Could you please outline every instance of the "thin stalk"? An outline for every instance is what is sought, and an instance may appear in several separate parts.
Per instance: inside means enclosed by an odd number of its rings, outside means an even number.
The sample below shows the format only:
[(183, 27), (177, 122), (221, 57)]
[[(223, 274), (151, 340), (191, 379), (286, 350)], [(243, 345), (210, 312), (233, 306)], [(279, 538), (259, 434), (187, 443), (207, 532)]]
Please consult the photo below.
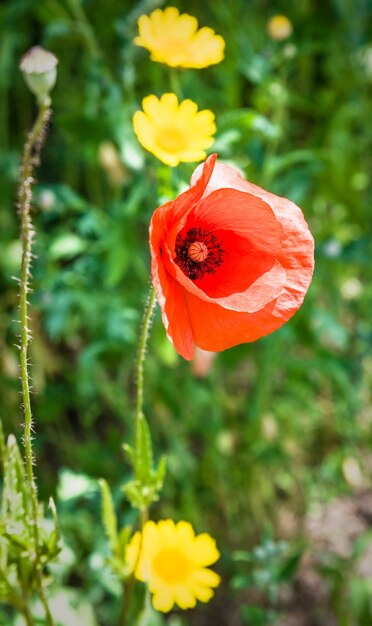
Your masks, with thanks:
[(32, 521), (35, 553), (34, 558), (34, 563), (38, 586), (38, 590), (45, 612), (48, 626), (54, 626), (43, 587), (42, 576), (39, 564), (39, 541), (37, 489), (33, 469), (32, 432), (33, 428), (28, 367), (28, 346), (31, 335), (28, 325), (29, 318), (28, 313), (28, 302), (27, 298), (30, 288), (29, 284), (32, 253), (32, 245), (34, 233), (30, 214), (32, 193), (32, 174), (34, 166), (38, 163), (38, 155), (44, 138), (46, 126), (50, 118), (51, 112), (47, 102), (40, 103), (37, 118), (25, 144), (22, 161), (18, 208), (21, 221), (21, 231), (22, 253), (21, 270), (19, 283), (20, 287), (20, 368), (23, 406), (24, 410), (24, 431), (23, 440), (25, 452), (25, 461), (26, 475), (31, 499)]
[(17, 607), (23, 615), (27, 626), (34, 626), (34, 620), (29, 608), (29, 593), (20, 565), (17, 569), (18, 579), (20, 584), (21, 596), (20, 600), (21, 600), (20, 606)]
[[(135, 448), (139, 445), (141, 429), (141, 421), (144, 419), (143, 412), (144, 374), (144, 363), (151, 322), (152, 315), (155, 303), (156, 293), (154, 287), (151, 286), (149, 294), (144, 312), (135, 367), (136, 373), (136, 396), (135, 419)], [(127, 622), (130, 604), (131, 599), (135, 583), (135, 574), (139, 561), (142, 548), (143, 534), (143, 529), (148, 517), (148, 511), (147, 507), (143, 507), (140, 512), (140, 530), (141, 536), (137, 555), (133, 570), (128, 579), (124, 582), (121, 608), (119, 619), (119, 626), (127, 626)]]
[(29, 609), (27, 604), (24, 604), (23, 607), (23, 615), (27, 626), (34, 626), (34, 623), (32, 615)]
[(101, 51), (98, 43), (95, 36), (94, 31), (79, 1), (75, 0), (68, 0), (68, 5), (76, 20), (76, 22), (86, 42), (87, 47), (92, 57), (97, 58), (101, 57)]
[(179, 70), (170, 67), (169, 72), (170, 89), (176, 94), (179, 100), (183, 100), (183, 92), (181, 83)]
[(138, 441), (140, 420), (143, 418), (143, 391), (144, 387), (143, 383), (144, 377), (144, 362), (151, 323), (152, 314), (155, 302), (156, 295), (154, 287), (152, 285), (150, 291), (145, 309), (143, 319), (136, 362), (136, 441)]
[(146, 508), (141, 509), (140, 534), (140, 540), (137, 554), (133, 569), (133, 571), (130, 575), (125, 581), (123, 585), (123, 590), (122, 601), (119, 619), (119, 626), (127, 626), (128, 622), (129, 611), (130, 603), (134, 588), (136, 580), (135, 573), (138, 566), (142, 549), (143, 539), (143, 530), (146, 523), (148, 519), (148, 509)]
[(33, 519), (33, 527), (35, 546), (35, 552), (37, 552), (38, 544), (37, 505), (37, 494), (33, 471), (32, 436), (32, 412), (31, 408), (28, 366), (28, 345), (31, 337), (28, 325), (28, 305), (27, 296), (30, 289), (29, 285), (32, 243), (34, 234), (30, 215), (31, 201), (32, 170), (36, 160), (35, 152), (40, 148), (43, 136), (44, 128), (50, 116), (50, 111), (48, 107), (41, 105), (33, 128), (26, 141), (22, 162), (19, 198), (19, 211), (21, 222), (22, 260), (21, 264), (20, 285), (20, 366), (23, 404), (25, 420), (24, 427), (24, 440), (26, 474), (31, 496)]
[[(277, 135), (271, 139), (265, 153), (265, 157), (261, 184), (267, 187), (272, 183), (272, 173), (270, 169), (273, 160), (278, 153), (281, 142), (284, 135), (284, 128), (286, 127), (287, 117), (287, 102), (282, 93), (280, 98), (274, 98), (274, 108), (272, 114), (272, 122), (280, 129)], [(280, 65), (277, 79), (281, 89), (285, 90), (288, 82), (288, 67), (285, 63), (281, 63)]]
[(29, 602), (27, 589), (26, 588), (22, 581), (21, 583), (22, 589), (22, 595), (23, 599), (21, 611), (24, 617), (27, 626), (34, 626), (34, 621), (31, 613), (29, 607)]

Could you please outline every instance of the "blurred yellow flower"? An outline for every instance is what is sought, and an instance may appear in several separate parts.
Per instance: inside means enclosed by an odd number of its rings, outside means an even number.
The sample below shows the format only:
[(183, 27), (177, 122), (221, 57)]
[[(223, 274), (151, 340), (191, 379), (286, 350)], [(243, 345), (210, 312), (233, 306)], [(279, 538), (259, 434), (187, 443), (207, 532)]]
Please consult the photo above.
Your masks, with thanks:
[[(196, 535), (190, 523), (181, 521), (176, 524), (170, 519), (157, 522), (149, 521), (144, 526), (142, 543), (140, 532), (135, 533), (127, 548), (127, 561), (130, 567), (136, 567), (135, 575), (137, 579), (147, 583), (150, 591), (153, 595), (153, 605), (155, 609), (164, 612), (169, 612), (176, 603), (181, 609), (193, 608), (197, 600), (208, 602), (214, 595), (213, 589), (219, 585), (220, 577), (207, 567), (217, 561), (220, 555), (214, 540), (206, 533)], [(141, 545), (141, 552), (138, 559), (138, 551)]]
[(209, 110), (198, 111), (197, 104), (189, 99), (184, 100), (179, 103), (177, 97), (174, 93), (166, 93), (159, 99), (154, 95), (146, 96), (142, 102), (143, 111), (137, 111), (133, 117), (133, 127), (139, 141), (144, 148), (153, 154), (164, 163), (171, 166), (176, 166), (181, 162), (193, 162), (203, 160), (206, 156), (205, 150), (213, 144), (213, 136), (216, 130), (214, 114)]
[(181, 15), (176, 7), (168, 7), (163, 10), (157, 9), (149, 15), (142, 15), (138, 21), (139, 36), (134, 38), (134, 43), (147, 49), (151, 54), (151, 60), (164, 63), (172, 67), (203, 68), (220, 62), (224, 57), (224, 50), (225, 44), (224, 39), (207, 26), (198, 30), (198, 23), (196, 18), (185, 13)]
[(276, 15), (269, 19), (267, 26), (267, 30), (269, 35), (272, 39), (280, 41), (288, 38), (292, 34), (293, 30), (292, 24), (286, 16), (282, 15)]

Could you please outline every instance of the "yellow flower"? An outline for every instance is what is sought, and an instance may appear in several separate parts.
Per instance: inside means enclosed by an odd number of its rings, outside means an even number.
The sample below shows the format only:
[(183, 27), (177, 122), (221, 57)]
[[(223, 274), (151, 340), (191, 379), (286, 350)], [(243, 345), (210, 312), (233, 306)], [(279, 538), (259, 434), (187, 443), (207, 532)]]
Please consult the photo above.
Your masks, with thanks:
[(151, 52), (151, 60), (167, 64), (172, 67), (203, 68), (220, 62), (224, 57), (225, 42), (221, 36), (215, 34), (211, 28), (205, 27), (198, 30), (198, 23), (196, 18), (185, 13), (181, 15), (176, 7), (168, 7), (163, 10), (157, 9), (149, 15), (143, 15), (138, 19), (139, 36), (134, 38), (134, 43), (145, 48)]
[(282, 15), (276, 15), (269, 19), (267, 26), (267, 30), (269, 35), (272, 39), (280, 41), (288, 38), (292, 34), (293, 30), (292, 24), (286, 16)]
[[(127, 548), (127, 562), (132, 569), (136, 567), (135, 576), (138, 580), (146, 582), (153, 597), (154, 608), (163, 612), (169, 612), (176, 603), (182, 609), (193, 608), (197, 600), (208, 602), (214, 595), (213, 588), (218, 586), (220, 582), (220, 577), (207, 567), (217, 561), (220, 556), (213, 539), (206, 533), (196, 535), (190, 523), (181, 521), (176, 524), (171, 520), (160, 520), (157, 524), (152, 521), (146, 523), (143, 530), (143, 539), (141, 543), (141, 532), (135, 533)], [(138, 559), (138, 551), (141, 545), (141, 553)]]
[(171, 166), (176, 166), (181, 162), (193, 162), (203, 160), (206, 156), (205, 149), (210, 147), (214, 141), (213, 136), (216, 130), (213, 113), (209, 110), (198, 111), (197, 104), (188, 98), (179, 103), (176, 95), (172, 93), (166, 93), (159, 99), (154, 95), (146, 96), (142, 102), (143, 111), (137, 111), (133, 117), (133, 127), (138, 139), (142, 146), (164, 163)]

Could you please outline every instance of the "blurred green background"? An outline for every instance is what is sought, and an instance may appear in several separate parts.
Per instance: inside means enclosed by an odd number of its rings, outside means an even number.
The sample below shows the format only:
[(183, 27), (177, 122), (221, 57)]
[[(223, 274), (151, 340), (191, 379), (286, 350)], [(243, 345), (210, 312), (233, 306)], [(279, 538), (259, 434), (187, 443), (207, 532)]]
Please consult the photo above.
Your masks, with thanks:
[[(308, 1), (220, 0), (204, 3), (191, 0), (169, 3), (197, 17), (201, 26), (210, 26), (227, 41), (225, 61), (208, 69), (178, 71), (182, 94), (216, 113), (217, 131), (214, 147), (220, 158), (243, 169), (248, 179), (298, 203), (302, 208), (316, 240), (316, 271), (302, 310), (280, 331), (254, 344), (240, 346), (218, 355), (206, 376), (198, 376), (193, 365), (181, 360), (167, 340), (158, 312), (154, 322), (146, 365), (145, 411), (153, 433), (156, 452), (168, 454), (168, 472), (162, 499), (152, 510), (152, 518), (189, 519), (198, 532), (209, 531), (223, 553), (217, 568), (224, 582), (211, 603), (188, 612), (154, 619), (154, 624), (238, 626), (372, 626), (372, 449), (371, 400), (372, 362), (371, 203), (367, 201), (371, 180), (371, 86), (372, 82), (371, 5), (367, 0)], [(137, 521), (120, 489), (130, 475), (120, 444), (133, 438), (134, 359), (140, 321), (149, 283), (148, 223), (155, 207), (187, 186), (194, 164), (168, 169), (140, 147), (132, 131), (131, 118), (144, 96), (172, 90), (169, 68), (150, 61), (148, 52), (133, 45), (138, 16), (165, 4), (157, 1), (97, 0), (3, 0), (0, 7), (0, 411), (7, 432), (22, 433), (17, 358), (17, 284), (20, 256), (15, 198), (22, 143), (35, 115), (35, 104), (18, 69), (19, 59), (31, 45), (41, 44), (59, 57), (58, 80), (53, 95), (53, 116), (35, 186), (33, 219), (37, 232), (33, 267), (32, 322), (34, 339), (31, 350), (38, 483), (42, 498), (55, 495), (65, 545), (54, 575), (63, 588), (59, 598), (66, 626), (108, 626), (116, 620), (118, 585), (105, 566), (107, 548), (100, 518), (100, 500), (96, 478), (105, 477), (112, 486), (122, 525)], [(267, 32), (267, 20), (279, 12), (292, 21), (294, 34), (284, 42), (271, 39)], [(0, 624), (21, 624), (4, 608), (0, 609)]]

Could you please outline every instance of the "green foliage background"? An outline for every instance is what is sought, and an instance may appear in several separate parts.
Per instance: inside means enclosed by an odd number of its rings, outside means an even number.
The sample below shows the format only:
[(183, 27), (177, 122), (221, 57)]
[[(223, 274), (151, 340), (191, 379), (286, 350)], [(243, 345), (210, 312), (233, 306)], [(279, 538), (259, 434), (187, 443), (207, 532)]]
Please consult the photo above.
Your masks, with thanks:
[[(199, 532), (208, 531), (215, 537), (223, 555), (217, 568), (225, 581), (211, 605), (172, 618), (171, 624), (262, 625), (276, 620), (275, 588), (292, 577), (304, 548), (303, 520), (314, 505), (369, 488), (372, 470), (371, 428), (372, 336), (371, 230), (370, 179), (372, 48), (367, 27), (371, 7), (367, 0), (302, 1), (226, 0), (172, 2), (226, 38), (226, 58), (219, 66), (177, 72), (182, 95), (215, 112), (218, 130), (214, 147), (220, 158), (243, 169), (248, 179), (298, 203), (302, 208), (316, 240), (316, 272), (302, 310), (278, 332), (254, 344), (239, 346), (218, 356), (208, 376), (199, 379), (168, 343), (159, 315), (155, 317), (146, 364), (145, 410), (153, 433), (157, 454), (168, 454), (168, 469), (162, 500), (152, 509), (153, 518), (189, 519)], [(138, 16), (164, 3), (109, 0), (5, 0), (0, 6), (0, 367), (0, 410), (6, 431), (21, 437), (17, 359), (17, 283), (11, 278), (19, 272), (20, 249), (15, 201), (21, 147), (36, 108), (18, 69), (19, 58), (32, 45), (41, 44), (59, 58), (57, 85), (53, 93), (53, 117), (37, 177), (34, 218), (37, 233), (34, 266), (32, 370), (36, 424), (35, 450), (41, 497), (55, 495), (65, 547), (55, 573), (67, 597), (83, 603), (81, 626), (113, 624), (117, 586), (103, 564), (107, 549), (100, 518), (99, 476), (112, 485), (122, 525), (136, 521), (119, 487), (131, 476), (119, 443), (133, 438), (133, 367), (139, 325), (149, 283), (148, 223), (155, 207), (187, 185), (194, 166), (185, 164), (173, 171), (142, 150), (131, 128), (131, 117), (145, 95), (173, 90), (175, 78), (166, 67), (150, 61), (148, 53), (132, 44)], [(322, 573), (332, 590), (329, 608), (339, 625), (372, 624), (369, 587), (353, 573), (350, 559), (341, 560)], [(275, 13), (285, 13), (293, 23), (293, 36), (283, 43), (269, 39), (266, 22)], [(117, 149), (118, 173), (103, 165), (102, 145), (109, 141)], [(288, 577), (279, 566), (282, 536), (294, 565)], [(244, 589), (258, 587), (259, 600), (245, 599)], [(250, 550), (259, 544), (266, 555), (262, 564)], [(13, 617), (3, 609), (0, 619), (7, 626)], [(350, 476), (350, 458), (361, 472)], [(243, 559), (234, 559), (235, 550), (243, 551)], [(266, 581), (256, 576), (262, 566)]]

